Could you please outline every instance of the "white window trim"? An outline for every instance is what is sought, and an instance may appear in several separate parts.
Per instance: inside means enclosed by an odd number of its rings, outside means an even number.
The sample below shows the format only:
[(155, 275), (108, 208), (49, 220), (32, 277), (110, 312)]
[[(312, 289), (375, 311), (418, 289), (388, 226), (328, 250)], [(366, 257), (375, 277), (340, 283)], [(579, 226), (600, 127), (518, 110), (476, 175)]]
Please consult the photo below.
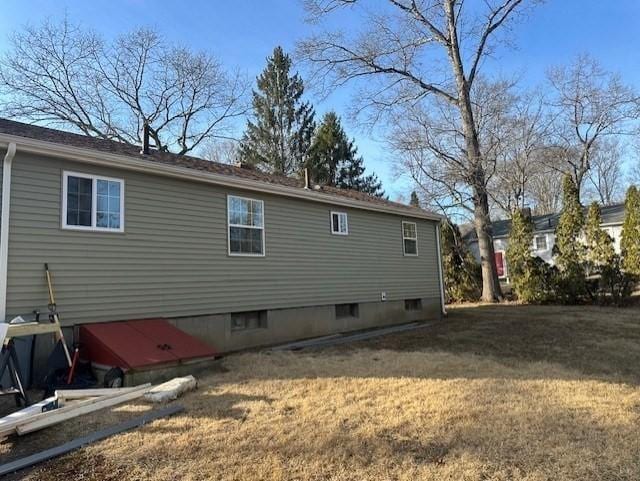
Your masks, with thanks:
[[(418, 236), (417, 223), (415, 222), (402, 221), (402, 238), (403, 256), (416, 257), (418, 256)], [(416, 253), (414, 254), (410, 253), (406, 253), (405, 248), (405, 240), (415, 240), (416, 244)], [(405, 232), (404, 228), (405, 224), (413, 224), (415, 228), (415, 238), (409, 237), (405, 237), (404, 231)]]
[[(534, 250), (537, 252), (541, 251), (548, 250), (548, 239), (547, 234), (537, 234), (539, 235), (534, 235), (533, 244), (534, 242)], [(545, 240), (545, 246), (547, 246), (543, 249), (538, 247), (536, 238), (544, 238)]]
[[(125, 219), (124, 199), (125, 197), (125, 183), (123, 179), (115, 178), (106, 176), (83, 173), (71, 171), (63, 171), (63, 179), (61, 221), (62, 229), (69, 230), (95, 232), (120, 233), (124, 233)], [(92, 180), (91, 226), (67, 225), (67, 204), (68, 176), (83, 178)], [(120, 225), (119, 229), (100, 227), (96, 227), (97, 209), (97, 180), (102, 180), (120, 183)]]
[[(247, 197), (237, 195), (227, 194), (227, 230), (228, 252), (228, 256), (241, 257), (265, 257), (266, 253), (266, 246), (265, 239), (266, 235), (265, 224), (265, 215), (264, 202), (263, 200)], [(231, 252), (230, 247), (230, 227), (237, 227), (262, 230), (262, 253), (258, 254), (248, 253), (239, 253)], [(260, 203), (262, 207), (262, 226), (250, 226), (239, 224), (230, 224), (230, 203), (232, 198), (234, 198), (256, 202)]]
[[(507, 279), (508, 277), (508, 270), (506, 258), (506, 251), (504, 250), (494, 250), (494, 255), (500, 253), (502, 254), (502, 258), (503, 274), (502, 276), (498, 276), (499, 279)], [(496, 269), (497, 271), (497, 266)]]
[[(331, 229), (331, 233), (335, 235), (341, 235), (345, 236), (349, 234), (348, 219), (348, 215), (346, 212), (338, 211), (331, 211), (330, 219)], [(344, 215), (345, 221), (345, 226), (346, 230), (345, 232), (335, 231), (334, 229), (333, 218), (334, 214), (339, 216)], [(340, 221), (339, 219), (339, 223), (340, 225)]]

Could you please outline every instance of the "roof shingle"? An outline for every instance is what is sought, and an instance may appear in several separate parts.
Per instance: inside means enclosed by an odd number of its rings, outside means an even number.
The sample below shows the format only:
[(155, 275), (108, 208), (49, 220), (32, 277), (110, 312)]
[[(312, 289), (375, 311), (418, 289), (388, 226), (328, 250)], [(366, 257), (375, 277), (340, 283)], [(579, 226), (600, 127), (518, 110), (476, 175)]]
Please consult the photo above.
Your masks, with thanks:
[[(181, 155), (153, 150), (148, 154), (142, 154), (139, 146), (112, 141), (45, 127), (0, 118), (0, 134), (5, 134), (97, 151), (141, 159), (147, 161), (176, 166), (233, 177), (296, 188), (304, 189), (304, 182), (296, 178), (273, 174), (268, 174), (255, 169), (245, 168), (233, 165), (223, 164), (187, 155)], [(422, 209), (381, 198), (357, 191), (326, 186), (321, 186), (319, 190), (322, 193), (383, 206), (388, 206), (406, 210), (408, 214), (412, 212), (429, 212)]]

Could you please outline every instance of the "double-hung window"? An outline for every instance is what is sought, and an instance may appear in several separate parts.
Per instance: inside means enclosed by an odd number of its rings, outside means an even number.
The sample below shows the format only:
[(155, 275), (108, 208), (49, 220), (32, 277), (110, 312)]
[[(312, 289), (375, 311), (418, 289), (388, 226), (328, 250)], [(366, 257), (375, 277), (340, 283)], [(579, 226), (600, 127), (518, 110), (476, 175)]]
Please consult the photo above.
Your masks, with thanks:
[(63, 228), (68, 229), (109, 232), (124, 232), (124, 180), (73, 172), (63, 172), (63, 190), (62, 223)]
[(331, 212), (331, 230), (332, 234), (341, 235), (348, 235), (348, 218), (346, 213), (342, 212)]
[(415, 222), (407, 222), (403, 221), (402, 224), (403, 246), (403, 251), (405, 256), (418, 256), (417, 237), (417, 226)]
[(229, 195), (227, 199), (228, 206), (228, 231), (229, 255), (254, 256), (264, 256), (265, 249), (264, 228), (264, 204), (262, 200), (258, 200), (247, 198)]
[(547, 239), (546, 235), (540, 235), (534, 237), (534, 247), (536, 251), (548, 250), (547, 249)]

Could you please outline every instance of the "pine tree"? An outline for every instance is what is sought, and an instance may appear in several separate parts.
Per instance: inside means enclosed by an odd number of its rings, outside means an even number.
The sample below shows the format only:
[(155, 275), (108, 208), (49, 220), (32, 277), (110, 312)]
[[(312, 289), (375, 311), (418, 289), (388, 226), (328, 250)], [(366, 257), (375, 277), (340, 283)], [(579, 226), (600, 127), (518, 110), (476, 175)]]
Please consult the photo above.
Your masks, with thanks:
[(571, 176), (566, 175), (563, 180), (563, 205), (559, 221), (556, 230), (556, 239), (554, 250), (556, 257), (556, 264), (560, 272), (559, 293), (567, 303), (576, 303), (586, 292), (584, 261), (584, 246), (580, 239), (584, 223), (583, 211), (579, 201), (579, 193)]
[(373, 195), (380, 197), (384, 196), (381, 183), (374, 174), (366, 176), (362, 157), (359, 157), (353, 140), (349, 140), (337, 115), (333, 112), (329, 112), (324, 117), (314, 136), (306, 165), (309, 169), (311, 179), (320, 184), (361, 191)]
[(416, 191), (412, 191), (411, 194), (409, 205), (412, 205), (410, 206), (421, 208), (421, 204), (418, 196)]
[(315, 128), (313, 107), (302, 99), (304, 88), (303, 81), (297, 73), (290, 75), (291, 61), (290, 57), (279, 46), (274, 49), (272, 56), (267, 59), (267, 66), (257, 79), (258, 90), (253, 90), (253, 121), (248, 121), (246, 130), (240, 146), (240, 159), (244, 162), (257, 166), (266, 171), (288, 175), (298, 172), (305, 162)]
[(615, 251), (613, 245), (613, 240), (600, 226), (602, 222), (601, 217), (600, 209), (597, 203), (593, 202), (588, 209), (584, 232), (585, 235), (586, 259), (590, 268), (596, 271), (603, 266), (611, 263), (615, 255)]
[(529, 272), (531, 253), (531, 247), (533, 239), (533, 231), (530, 220), (523, 214), (521, 210), (516, 210), (512, 213), (508, 247), (507, 245), (506, 256), (509, 268), (509, 275), (513, 290), (520, 301), (525, 302), (531, 302), (531, 293), (529, 287)]
[(316, 130), (309, 152), (307, 165), (311, 180), (317, 184), (336, 186), (338, 174), (341, 165), (351, 159), (355, 153), (355, 148), (352, 141), (349, 141), (343, 129), (339, 117), (333, 112), (328, 112), (324, 117), (321, 123)]
[(384, 197), (385, 193), (382, 187), (382, 183), (374, 173), (365, 176), (364, 159), (360, 156), (356, 156), (354, 151), (354, 156), (349, 160), (343, 164), (338, 173), (337, 187), (359, 191), (378, 197)]
[(458, 226), (445, 220), (441, 225), (441, 249), (444, 281), (448, 302), (475, 301), (479, 299), (481, 291), (481, 277), (480, 266), (475, 260), (463, 241)]
[(625, 200), (625, 210), (621, 241), (622, 266), (625, 272), (635, 275), (640, 275), (640, 193), (635, 186), (630, 186), (627, 192)]

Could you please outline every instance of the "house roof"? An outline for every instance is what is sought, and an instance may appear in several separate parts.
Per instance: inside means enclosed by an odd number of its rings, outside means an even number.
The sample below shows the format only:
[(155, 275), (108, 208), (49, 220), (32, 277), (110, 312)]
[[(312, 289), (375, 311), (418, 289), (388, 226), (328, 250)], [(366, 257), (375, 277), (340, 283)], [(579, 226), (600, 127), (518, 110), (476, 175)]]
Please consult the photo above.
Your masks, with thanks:
[[(624, 203), (600, 206), (602, 225), (618, 224), (622, 224), (624, 217)], [(559, 213), (532, 216), (533, 230), (534, 233), (554, 231), (558, 223), (560, 215)], [(511, 223), (510, 219), (491, 222), (491, 231), (494, 238), (507, 237), (510, 231)], [(475, 229), (472, 228), (464, 230), (463, 239), (468, 242), (477, 240)], [(585, 213), (588, 207), (584, 207)]]
[[(218, 178), (236, 179), (246, 181), (242, 184), (246, 189), (252, 186), (267, 185), (286, 188), (281, 192), (294, 190), (299, 194), (306, 193), (310, 200), (319, 200), (320, 193), (326, 202), (326, 196), (333, 197), (335, 203), (376, 210), (376, 207), (389, 208), (398, 213), (437, 220), (442, 217), (426, 210), (369, 195), (358, 191), (327, 186), (316, 187), (312, 190), (306, 189), (302, 180), (281, 175), (269, 174), (254, 169), (219, 163), (192, 156), (162, 152), (151, 149), (149, 154), (142, 154), (139, 146), (108, 140), (88, 136), (0, 118), (0, 144), (7, 144), (16, 138), (29, 139), (43, 145), (48, 144), (52, 149), (56, 146), (74, 147), (79, 152), (88, 150), (142, 161), (149, 166), (156, 166), (158, 175), (163, 173), (165, 166), (176, 167), (206, 174), (213, 174)], [(77, 161), (84, 161), (79, 155)], [(271, 189), (276, 193), (280, 192), (276, 189)]]

